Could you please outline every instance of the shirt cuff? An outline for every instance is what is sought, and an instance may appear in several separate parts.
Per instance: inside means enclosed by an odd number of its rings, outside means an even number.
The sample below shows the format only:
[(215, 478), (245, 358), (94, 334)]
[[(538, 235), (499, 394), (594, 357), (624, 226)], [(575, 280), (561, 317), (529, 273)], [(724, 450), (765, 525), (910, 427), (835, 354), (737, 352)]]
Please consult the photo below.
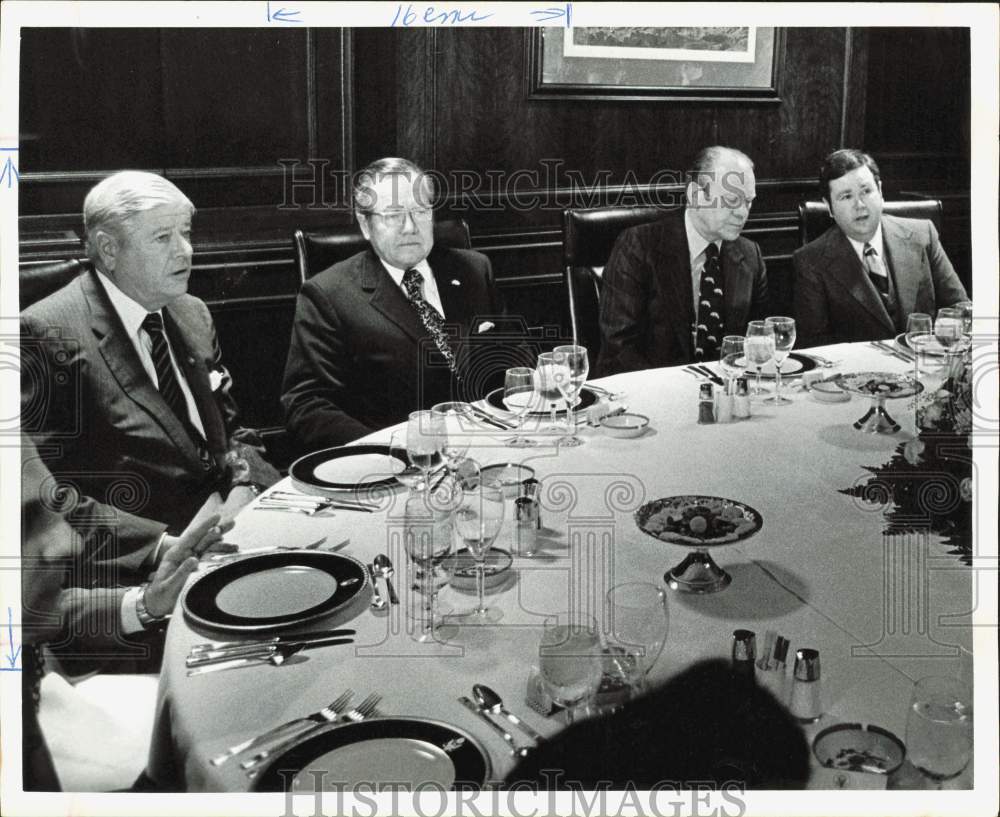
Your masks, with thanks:
[(123, 634), (130, 634), (143, 631), (145, 629), (140, 621), (136, 610), (137, 602), (142, 591), (140, 586), (128, 587), (124, 595), (121, 608), (121, 622)]

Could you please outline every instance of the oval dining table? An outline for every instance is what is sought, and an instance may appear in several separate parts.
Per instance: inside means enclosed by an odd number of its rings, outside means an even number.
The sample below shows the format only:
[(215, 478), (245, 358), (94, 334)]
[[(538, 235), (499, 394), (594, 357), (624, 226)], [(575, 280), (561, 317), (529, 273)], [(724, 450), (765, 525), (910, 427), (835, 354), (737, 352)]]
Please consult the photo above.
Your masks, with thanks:
[[(903, 429), (895, 434), (864, 434), (853, 427), (868, 401), (825, 403), (786, 383), (789, 406), (754, 402), (751, 418), (722, 424), (698, 424), (699, 381), (681, 367), (618, 374), (595, 382), (651, 421), (639, 438), (621, 439), (581, 424), (582, 446), (555, 447), (552, 435), (538, 435), (535, 448), (507, 447), (509, 433), (485, 424), (474, 432), (468, 455), (481, 464), (520, 462), (531, 466), (541, 483), (542, 528), (534, 557), (515, 556), (510, 577), (486, 596), (503, 617), (490, 626), (461, 626), (447, 643), (420, 642), (421, 626), (407, 614), (413, 576), (402, 543), (403, 487), (385, 491), (374, 514), (335, 510), (315, 515), (244, 508), (227, 538), (244, 549), (304, 545), (326, 536), (324, 547), (350, 540), (339, 552), (367, 564), (382, 552), (394, 563), (401, 604), (373, 611), (368, 588), (345, 609), (305, 629), (346, 626), (356, 629), (355, 644), (305, 651), (300, 661), (187, 677), (184, 661), (194, 643), (239, 637), (194, 627), (178, 607), (168, 628), (148, 774), (163, 789), (196, 792), (247, 791), (252, 785), (235, 759), (214, 767), (209, 758), (282, 722), (316, 711), (350, 687), (356, 703), (372, 691), (380, 694), (379, 715), (440, 720), (476, 737), (490, 757), (492, 779), (500, 781), (515, 763), (502, 737), (458, 701), (480, 682), (496, 690), (510, 710), (546, 737), (565, 727), (562, 718), (541, 716), (526, 704), (526, 690), (546, 615), (572, 607), (603, 616), (605, 595), (611, 586), (636, 580), (662, 584), (663, 573), (684, 558), (687, 548), (655, 539), (637, 529), (632, 515), (644, 502), (673, 495), (702, 494), (739, 500), (760, 512), (764, 524), (756, 535), (711, 553), (733, 581), (724, 591), (701, 595), (668, 591), (669, 636), (649, 676), (652, 685), (666, 680), (703, 658), (728, 658), (734, 629), (754, 630), (760, 651), (766, 630), (789, 639), (788, 674), (800, 647), (821, 653), (823, 718), (804, 727), (809, 740), (829, 725), (845, 722), (878, 725), (903, 738), (913, 681), (925, 675), (949, 675), (972, 681), (974, 575), (936, 536), (885, 535), (885, 504), (863, 502), (841, 491), (862, 483), (914, 432), (913, 399), (893, 400), (890, 409)], [(863, 344), (841, 344), (814, 350), (839, 365), (823, 372), (912, 372), (912, 365)], [(885, 777), (853, 772), (838, 777), (813, 759), (809, 789), (885, 787)], [(458, 611), (472, 609), (476, 595), (445, 586), (439, 598)], [(514, 525), (511, 499), (495, 547), (511, 550)], [(403, 425), (358, 441), (383, 444), (406, 437)], [(971, 788), (973, 763), (949, 788)], [(292, 489), (288, 477), (275, 488)]]

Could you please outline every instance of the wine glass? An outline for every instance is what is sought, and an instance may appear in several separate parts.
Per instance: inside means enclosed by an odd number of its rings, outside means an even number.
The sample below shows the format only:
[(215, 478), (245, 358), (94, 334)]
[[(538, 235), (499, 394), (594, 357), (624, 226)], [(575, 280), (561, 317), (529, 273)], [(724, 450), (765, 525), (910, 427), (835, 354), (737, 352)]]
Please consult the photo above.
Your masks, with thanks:
[(616, 649), (621, 655), (619, 663), (627, 680), (636, 692), (645, 689), (645, 679), (662, 651), (667, 637), (669, 621), (666, 592), (663, 588), (647, 582), (629, 582), (612, 587), (607, 594), (608, 611), (612, 637), (617, 641)]
[(433, 405), (431, 411), (440, 418), (441, 427), (440, 450), (443, 456), (447, 473), (452, 479), (453, 485), (458, 463), (464, 459), (470, 446), (474, 415), (472, 407), (468, 402), (451, 401)]
[(516, 425), (515, 436), (509, 439), (506, 444), (513, 447), (531, 447), (535, 445), (534, 441), (520, 433), (526, 416), (534, 404), (534, 373), (532, 369), (525, 367), (515, 367), (506, 370), (505, 376), (503, 400), (505, 406), (515, 419)]
[(550, 410), (550, 426), (543, 430), (549, 433), (561, 433), (562, 429), (556, 425), (556, 411), (561, 395), (557, 380), (557, 366), (554, 351), (539, 354), (535, 371), (534, 383), (539, 402), (543, 406), (547, 404)]
[(733, 382), (744, 373), (746, 367), (745, 350), (745, 336), (728, 335), (723, 337), (720, 349), (720, 366), (726, 380), (726, 393), (731, 394), (733, 390)]
[(591, 615), (576, 611), (569, 611), (546, 617), (539, 651), (539, 667), (542, 680), (551, 698), (566, 709), (568, 723), (574, 722), (577, 708), (584, 706), (597, 691), (602, 677), (603, 661), (602, 648), (596, 621)]
[(430, 472), (440, 464), (442, 440), (445, 436), (443, 417), (430, 410), (413, 411), (408, 418), (406, 447), (408, 459), (413, 466), (420, 468), (423, 473), (425, 495), (429, 495), (430, 483)]
[(953, 307), (946, 307), (938, 310), (936, 320), (934, 324), (934, 334), (940, 344), (950, 353), (953, 348), (958, 349), (963, 341), (963, 317), (961, 309)]
[(906, 728), (907, 758), (921, 773), (935, 782), (937, 788), (941, 788), (941, 782), (958, 776), (968, 764), (972, 755), (972, 717), (971, 692), (967, 686), (957, 679), (940, 676), (928, 676), (916, 682), (911, 699)]
[(955, 304), (952, 308), (959, 309), (962, 323), (962, 329), (964, 344), (965, 348), (971, 348), (971, 344), (973, 327), (973, 303), (967, 300)]
[(478, 624), (496, 623), (502, 617), (502, 610), (486, 607), (484, 601), (485, 561), (494, 540), (501, 529), (505, 513), (505, 502), (501, 485), (496, 482), (484, 482), (480, 480), (474, 485), (466, 484), (457, 508), (453, 516), (455, 530), (476, 563), (478, 602), (477, 607), (464, 617), (467, 623)]
[(774, 334), (774, 328), (765, 321), (751, 321), (748, 325), (745, 344), (746, 359), (748, 363), (753, 363), (756, 367), (756, 382), (751, 394), (756, 397), (766, 394), (767, 390), (761, 386), (761, 373), (763, 366), (773, 358), (775, 349)]
[[(420, 468), (409, 462), (399, 471), (394, 474), (396, 480), (407, 488), (408, 493), (412, 494), (419, 487), (423, 484), (423, 474)], [(391, 433), (389, 446), (391, 458), (392, 452), (401, 448), (397, 442), (399, 434), (399, 430), (395, 430)], [(405, 446), (401, 449), (405, 452)]]
[(775, 390), (774, 395), (764, 401), (777, 405), (789, 404), (793, 401), (781, 396), (781, 366), (794, 346), (796, 338), (796, 324), (793, 318), (781, 316), (767, 317), (765, 323), (773, 328), (774, 344), (773, 356), (776, 367)]
[(581, 444), (582, 440), (574, 434), (576, 429), (573, 409), (589, 372), (589, 364), (587, 348), (577, 345), (556, 346), (554, 351), (556, 366), (556, 381), (558, 388), (567, 404), (566, 416), (567, 436), (561, 437), (558, 444), (573, 447)]
[(427, 494), (412, 493), (405, 502), (403, 535), (405, 552), (416, 567), (416, 575), (420, 582), (421, 606), (417, 619), (422, 623), (422, 632), (418, 638), (421, 642), (438, 639), (445, 640), (436, 603), (437, 592), (442, 583), (437, 580), (440, 563), (451, 553), (452, 541), (451, 510), (433, 501), (428, 502)]
[(914, 373), (915, 379), (919, 379), (921, 358), (926, 357), (925, 350), (928, 343), (933, 340), (933, 324), (931, 316), (925, 313), (910, 313), (907, 318), (905, 337), (908, 346), (914, 356)]

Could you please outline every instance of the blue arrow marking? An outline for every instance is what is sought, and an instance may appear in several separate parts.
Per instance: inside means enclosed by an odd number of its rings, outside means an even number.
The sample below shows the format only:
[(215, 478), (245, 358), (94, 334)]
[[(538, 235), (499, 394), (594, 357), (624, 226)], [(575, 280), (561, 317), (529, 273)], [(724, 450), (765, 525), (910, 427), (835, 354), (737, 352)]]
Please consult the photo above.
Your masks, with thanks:
[(10, 189), (14, 182), (19, 180), (19, 174), (12, 157), (8, 157), (0, 174), (0, 186), (6, 177), (7, 183), (7, 188)]
[(21, 646), (19, 645), (15, 652), (14, 647), (13, 629), (12, 614), (12, 609), (8, 606), (8, 636), (11, 651), (5, 656), (10, 665), (11, 670), (19, 671), (21, 668), (15, 666), (21, 652)]
[(268, 22), (301, 23), (304, 21), (291, 18), (300, 14), (300, 10), (280, 8), (272, 13), (269, 0), (267, 1), (267, 18)]
[(536, 21), (540, 23), (547, 22), (558, 19), (565, 16), (566, 20), (565, 27), (571, 27), (572, 4), (568, 3), (563, 7), (550, 7), (546, 9), (535, 10), (529, 13), (536, 17)]

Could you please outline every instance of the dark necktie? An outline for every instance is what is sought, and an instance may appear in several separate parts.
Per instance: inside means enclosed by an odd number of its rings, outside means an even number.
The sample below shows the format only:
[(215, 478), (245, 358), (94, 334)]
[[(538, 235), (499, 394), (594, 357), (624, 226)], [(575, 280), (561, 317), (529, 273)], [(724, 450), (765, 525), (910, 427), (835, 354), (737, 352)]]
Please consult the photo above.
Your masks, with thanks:
[(152, 357), (158, 381), (158, 388), (165, 401), (178, 419), (186, 426), (190, 421), (186, 401), (182, 392), (173, 366), (161, 316), (157, 313), (149, 313), (142, 323), (142, 327), (150, 337), (152, 342)]
[(453, 373), (457, 374), (456, 358), (444, 329), (444, 320), (438, 312), (427, 302), (422, 293), (423, 278), (420, 272), (412, 268), (405, 271), (402, 281), (403, 286), (409, 299), (415, 308), (424, 326), (438, 349), (444, 357)]
[(705, 249), (705, 262), (701, 277), (696, 326), (695, 351), (694, 357), (697, 361), (718, 359), (722, 336), (724, 335), (722, 280), (717, 246), (711, 242)]
[(886, 307), (889, 308), (890, 297), (889, 280), (884, 267), (877, 251), (870, 243), (865, 243), (863, 250), (866, 271)]

